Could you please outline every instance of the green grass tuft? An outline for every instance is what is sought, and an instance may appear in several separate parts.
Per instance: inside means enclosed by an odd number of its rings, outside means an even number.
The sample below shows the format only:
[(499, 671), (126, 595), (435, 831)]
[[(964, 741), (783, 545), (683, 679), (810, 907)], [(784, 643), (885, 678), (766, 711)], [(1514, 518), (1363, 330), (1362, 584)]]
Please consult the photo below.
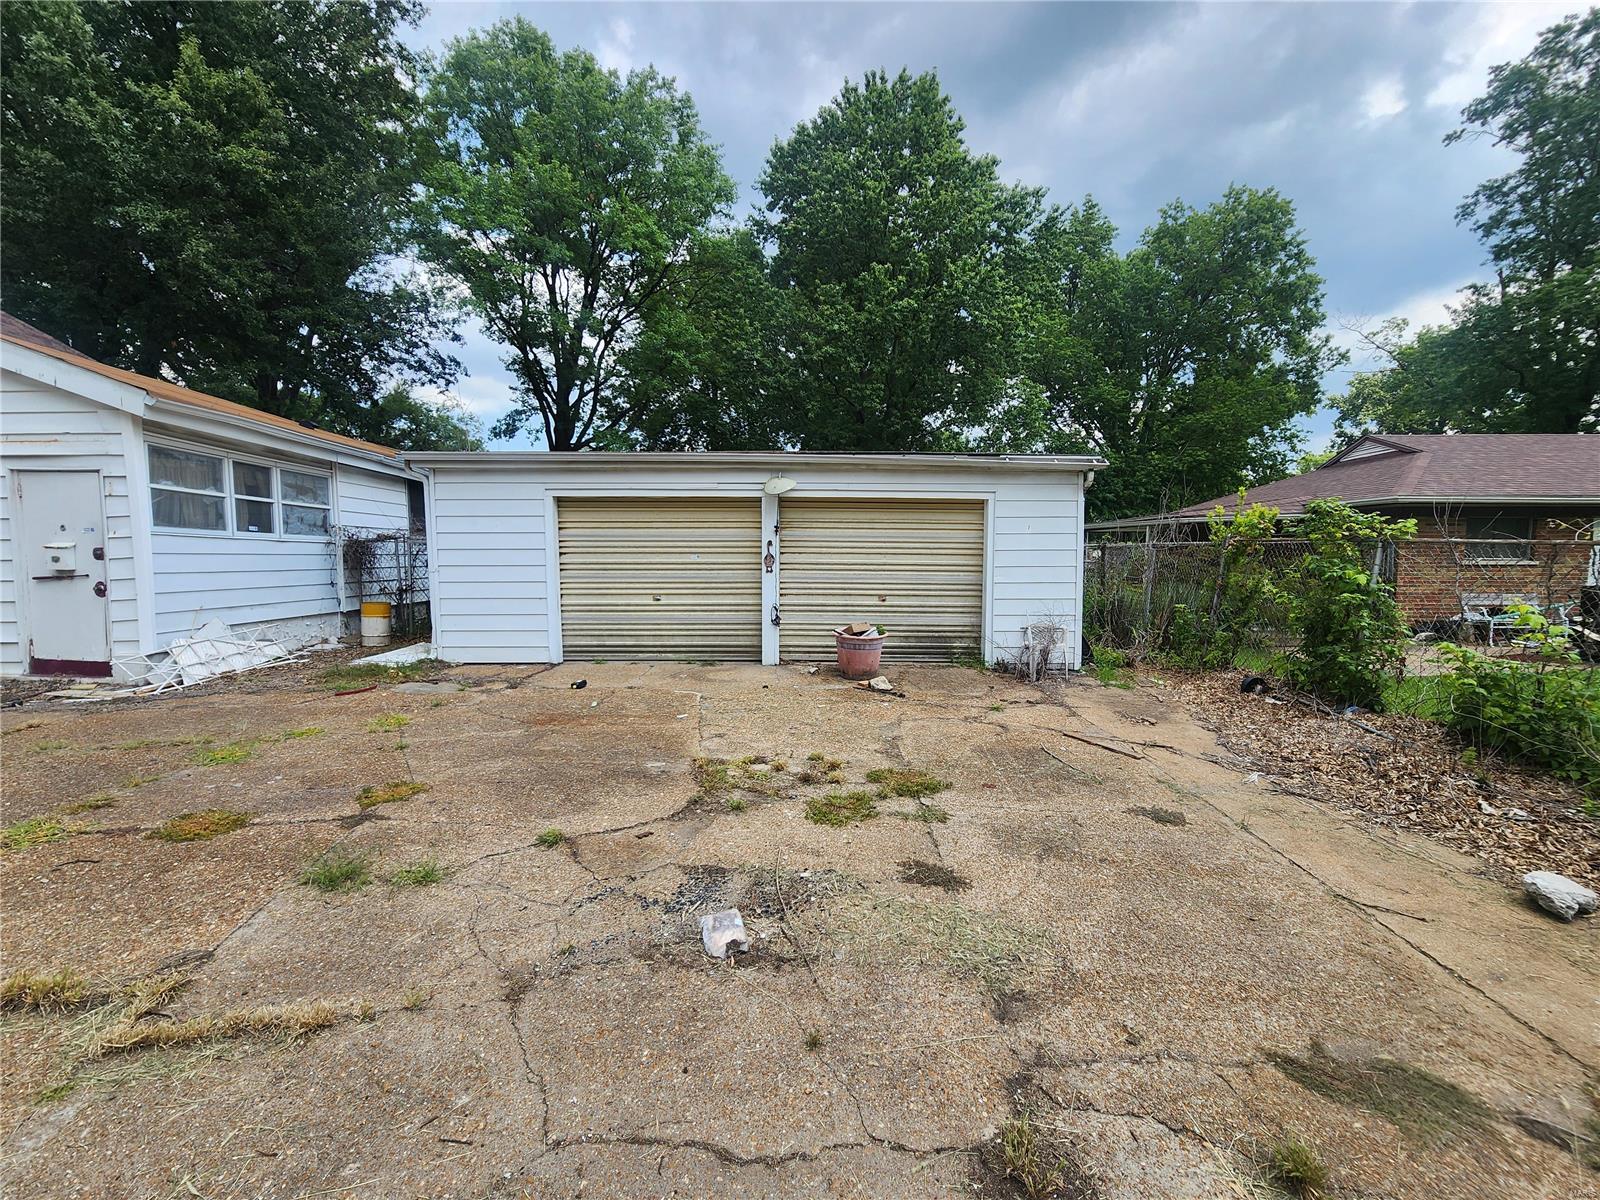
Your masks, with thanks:
[(8, 852), (15, 852), (58, 841), (70, 834), (73, 830), (55, 817), (39, 816), (18, 821), (0, 830), (0, 845)]
[(256, 743), (245, 741), (232, 743), (223, 746), (202, 748), (195, 753), (193, 761), (202, 766), (212, 766), (232, 764), (244, 761), (250, 757)]
[(867, 773), (866, 780), (880, 787), (882, 796), (918, 799), (936, 794), (949, 789), (952, 785), (924, 771), (908, 768), (880, 768)]
[(383, 714), (369, 721), (366, 727), (368, 732), (387, 732), (401, 729), (410, 723), (410, 718), (402, 714)]
[(1286, 1133), (1268, 1147), (1262, 1167), (1262, 1174), (1269, 1183), (1290, 1195), (1305, 1200), (1317, 1200), (1325, 1194), (1329, 1172), (1316, 1149), (1293, 1133)]
[(428, 858), (419, 860), (398, 869), (389, 876), (389, 882), (396, 887), (415, 886), (426, 886), (442, 882), (446, 874), (445, 869), (434, 859)]
[(358, 808), (366, 810), (385, 804), (403, 801), (428, 791), (429, 784), (409, 781), (391, 781), (382, 785), (370, 785), (362, 789), (357, 798)]
[(807, 819), (815, 823), (833, 827), (840, 827), (877, 817), (876, 796), (868, 791), (854, 791), (846, 793), (830, 793), (820, 798), (807, 800), (804, 811)]
[(915, 809), (909, 812), (896, 813), (901, 819), (926, 823), (947, 823), (950, 817), (950, 813), (941, 807), (919, 801)]
[(366, 886), (371, 880), (371, 867), (370, 856), (364, 853), (346, 850), (334, 849), (326, 852), (306, 867), (299, 879), (300, 883), (320, 891), (332, 893), (354, 892)]
[(174, 843), (205, 841), (242, 828), (251, 821), (253, 813), (223, 809), (213, 809), (180, 814), (168, 820), (147, 836), (154, 839)]
[(566, 836), (561, 830), (554, 828), (543, 830), (535, 839), (535, 843), (541, 847), (548, 849), (558, 846), (566, 840)]
[(347, 690), (375, 684), (398, 683), (428, 678), (447, 669), (450, 665), (436, 658), (426, 658), (412, 662), (393, 664), (370, 663), (344, 665), (326, 670), (317, 679), (318, 686), (331, 690)]
[(76, 814), (94, 811), (114, 806), (118, 802), (117, 798), (107, 793), (99, 795), (63, 806), (60, 811), (66, 814)]

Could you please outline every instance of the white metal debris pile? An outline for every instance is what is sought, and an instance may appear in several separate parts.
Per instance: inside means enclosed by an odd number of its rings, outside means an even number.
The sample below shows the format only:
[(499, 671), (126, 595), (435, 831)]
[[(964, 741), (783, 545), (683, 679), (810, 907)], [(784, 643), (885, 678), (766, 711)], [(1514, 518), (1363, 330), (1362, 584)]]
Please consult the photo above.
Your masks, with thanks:
[(235, 675), (267, 666), (304, 660), (307, 651), (338, 648), (338, 643), (324, 643), (292, 651), (262, 626), (233, 629), (213, 619), (188, 636), (171, 642), (162, 656), (139, 654), (113, 659), (115, 673), (139, 681), (125, 686), (98, 686), (89, 692), (51, 693), (73, 704), (139, 696), (149, 696), (190, 687), (221, 677)]

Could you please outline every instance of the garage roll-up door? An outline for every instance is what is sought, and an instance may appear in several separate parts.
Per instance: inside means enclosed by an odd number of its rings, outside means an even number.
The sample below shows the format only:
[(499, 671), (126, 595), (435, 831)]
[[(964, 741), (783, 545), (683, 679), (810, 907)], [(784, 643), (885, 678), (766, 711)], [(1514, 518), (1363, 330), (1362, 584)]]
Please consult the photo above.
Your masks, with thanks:
[(760, 504), (756, 499), (648, 498), (558, 498), (560, 603), (563, 650), (565, 658), (705, 659), (723, 661), (759, 661), (762, 652)]
[(780, 500), (781, 548), (779, 579), (781, 609), (780, 652), (784, 659), (833, 658), (833, 628), (858, 620), (882, 624), (889, 633), (884, 657), (901, 660), (943, 660), (980, 648), (982, 628), (985, 511), (983, 502), (897, 499), (784, 499)]

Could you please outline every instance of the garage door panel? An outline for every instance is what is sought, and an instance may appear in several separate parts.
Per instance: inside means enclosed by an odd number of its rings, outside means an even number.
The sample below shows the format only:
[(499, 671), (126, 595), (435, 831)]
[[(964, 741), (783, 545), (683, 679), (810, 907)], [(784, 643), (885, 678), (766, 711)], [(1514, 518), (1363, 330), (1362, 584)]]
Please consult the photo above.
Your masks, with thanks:
[(983, 502), (888, 499), (785, 499), (780, 502), (781, 539), (780, 584), (781, 607), (780, 648), (784, 658), (832, 658), (834, 627), (857, 620), (878, 622), (887, 628), (886, 660), (946, 660), (981, 644), (985, 522)]
[(563, 653), (566, 658), (696, 658), (759, 662), (761, 633), (760, 504), (755, 500), (716, 498), (562, 498), (558, 504)]

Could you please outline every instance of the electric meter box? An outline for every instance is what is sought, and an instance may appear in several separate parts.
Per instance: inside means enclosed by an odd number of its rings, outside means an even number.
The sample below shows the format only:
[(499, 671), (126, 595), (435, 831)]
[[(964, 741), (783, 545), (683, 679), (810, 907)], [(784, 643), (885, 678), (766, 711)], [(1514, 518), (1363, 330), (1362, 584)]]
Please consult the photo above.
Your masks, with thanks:
[(54, 543), (45, 543), (43, 547), (49, 567), (54, 572), (60, 574), (77, 573), (77, 544), (73, 542), (56, 542)]

